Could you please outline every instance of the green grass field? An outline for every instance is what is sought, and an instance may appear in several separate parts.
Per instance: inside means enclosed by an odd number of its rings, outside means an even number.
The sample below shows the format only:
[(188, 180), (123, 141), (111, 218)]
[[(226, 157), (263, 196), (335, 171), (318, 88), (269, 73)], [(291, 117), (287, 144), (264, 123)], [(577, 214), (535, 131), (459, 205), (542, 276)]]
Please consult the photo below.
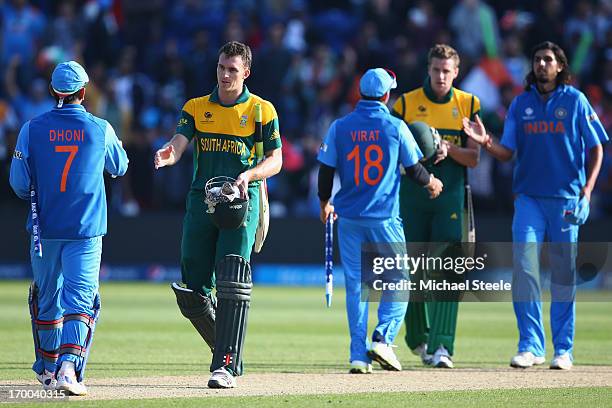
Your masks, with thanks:
[[(207, 379), (210, 354), (189, 323), (179, 314), (174, 296), (167, 284), (121, 283), (102, 283), (102, 310), (88, 367), (88, 378), (109, 378), (172, 375), (202, 375)], [(342, 290), (336, 289), (332, 309), (325, 309), (323, 288), (256, 287), (250, 313), (245, 355), (247, 373), (270, 372), (314, 373), (341, 372), (348, 368), (348, 336)], [(528, 404), (546, 405), (546, 401), (556, 401), (548, 397), (560, 394), (560, 390), (549, 390), (534, 392), (512, 390), (458, 391), (431, 393), (374, 394), (314, 396), (214, 398), (214, 406), (307, 406), (345, 404), (352, 406), (392, 405), (417, 404), (421, 406), (437, 401), (443, 406), (493, 405), (484, 401), (497, 401), (498, 406)], [(517, 335), (511, 303), (463, 303), (460, 307), (455, 362), (458, 368), (506, 367), (516, 349)], [(30, 370), (33, 356), (27, 298), (27, 281), (11, 282), (0, 282), (0, 380), (33, 380), (33, 374)], [(609, 294), (601, 294), (603, 301), (578, 302), (575, 355), (576, 365), (612, 365), (612, 305)], [(612, 388), (578, 388), (562, 392), (589, 406), (612, 406)], [(403, 344), (403, 328), (395, 350), (406, 369), (422, 369), (420, 363)], [(192, 406), (202, 399), (184, 399), (168, 400), (140, 400), (138, 405), (163, 406)], [(85, 406), (128, 406), (127, 402), (118, 401), (81, 401)], [(374, 325), (376, 304), (371, 304), (370, 327)], [(547, 358), (551, 359), (552, 347), (549, 343)]]

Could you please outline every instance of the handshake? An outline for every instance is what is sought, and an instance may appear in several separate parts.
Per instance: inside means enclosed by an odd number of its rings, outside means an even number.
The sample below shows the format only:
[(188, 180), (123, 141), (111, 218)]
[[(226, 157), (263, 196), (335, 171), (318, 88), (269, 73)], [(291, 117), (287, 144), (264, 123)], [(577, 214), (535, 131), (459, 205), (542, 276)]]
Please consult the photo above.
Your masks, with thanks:
[(432, 174), (430, 174), (430, 181), (427, 185), (423, 186), (429, 191), (430, 197), (431, 199), (435, 199), (439, 196), (443, 189), (443, 183), (437, 178)]

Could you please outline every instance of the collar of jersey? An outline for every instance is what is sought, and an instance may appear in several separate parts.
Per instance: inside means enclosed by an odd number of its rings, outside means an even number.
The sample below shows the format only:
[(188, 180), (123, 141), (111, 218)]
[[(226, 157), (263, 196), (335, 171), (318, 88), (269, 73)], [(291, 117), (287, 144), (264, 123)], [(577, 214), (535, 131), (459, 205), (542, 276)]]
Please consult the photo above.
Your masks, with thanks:
[(59, 109), (56, 105), (54, 109), (60, 111), (77, 110), (86, 111), (85, 107), (83, 105), (77, 104), (65, 104), (60, 108)]
[(438, 100), (433, 91), (431, 87), (430, 78), (428, 75), (426, 78), (423, 86), (424, 92), (427, 98), (432, 102), (438, 104), (443, 104), (448, 103), (451, 99), (453, 95), (453, 86), (448, 93), (442, 100)]
[[(562, 85), (558, 85), (551, 93), (551, 96), (556, 94), (561, 93), (566, 90), (566, 85), (564, 84), (560, 84)], [(536, 96), (540, 97), (541, 95), (537, 89), (537, 88), (535, 84), (530, 85), (530, 89)]]
[(220, 102), (218, 92), (218, 84), (214, 89), (208, 101), (216, 103), (224, 107), (229, 107), (234, 106), (238, 104), (246, 102), (250, 96), (250, 93), (246, 85), (243, 85), (243, 91), (234, 104), (225, 105)]
[(388, 107), (383, 103), (379, 101), (364, 100), (360, 100), (357, 105), (358, 110), (359, 109), (366, 109), (371, 110), (376, 109), (380, 109), (386, 112), (386, 113), (390, 113)]

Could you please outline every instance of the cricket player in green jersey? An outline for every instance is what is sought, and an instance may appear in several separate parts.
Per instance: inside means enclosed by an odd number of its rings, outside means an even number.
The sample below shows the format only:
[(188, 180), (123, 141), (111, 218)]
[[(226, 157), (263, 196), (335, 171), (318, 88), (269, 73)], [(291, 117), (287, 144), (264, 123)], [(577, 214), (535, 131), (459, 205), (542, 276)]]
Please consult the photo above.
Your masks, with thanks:
[[(445, 189), (435, 201), (431, 201), (426, 191), (408, 178), (403, 178), (400, 191), (400, 214), (403, 220), (406, 242), (449, 243), (427, 248), (430, 256), (457, 256), (462, 241), (467, 241), (467, 237), (463, 237), (464, 205), (466, 198), (466, 167), (475, 167), (479, 160), (479, 145), (467, 137), (463, 131), (462, 120), (465, 116), (472, 120), (481, 108), (478, 97), (452, 87), (458, 73), (460, 60), (457, 52), (447, 44), (437, 44), (428, 53), (428, 75), (423, 86), (400, 96), (393, 106), (392, 113), (409, 124), (417, 121), (424, 122), (438, 131), (442, 140), (436, 155), (424, 163), (427, 169), (444, 183)], [(443, 294), (429, 293), (423, 299), (415, 295), (409, 303), (405, 319), (406, 325), (406, 342), (413, 353), (420, 355), (424, 364), (440, 368), (452, 368), (458, 308), (458, 293), (447, 293)], [(462, 280), (461, 276), (432, 270), (419, 270), (415, 277), (416, 281), (427, 279)]]
[[(189, 319), (214, 353), (210, 370), (213, 373), (207, 385), (212, 388), (231, 388), (236, 386), (235, 377), (242, 374), (242, 354), (252, 283), (249, 263), (259, 219), (259, 185), (263, 179), (277, 174), (282, 166), (281, 143), (277, 113), (271, 103), (249, 92), (244, 82), (250, 75), (252, 55), (248, 45), (233, 41), (220, 48), (217, 69), (217, 85), (211, 94), (189, 100), (184, 106), (173, 138), (155, 153), (154, 162), (156, 168), (172, 165), (178, 161), (190, 142), (194, 143), (194, 170), (183, 227), (181, 250), (182, 284), (172, 284), (181, 313)], [(248, 209), (244, 221), (235, 229), (220, 228), (215, 224), (205, 201), (205, 185), (212, 179), (221, 176), (235, 179), (234, 185), (242, 200), (248, 199)], [(259, 124), (265, 160), (258, 160), (255, 139)], [(229, 205), (229, 211), (234, 208), (242, 205)], [(217, 297), (212, 293), (215, 286)], [(260, 120), (255, 121), (256, 113)]]

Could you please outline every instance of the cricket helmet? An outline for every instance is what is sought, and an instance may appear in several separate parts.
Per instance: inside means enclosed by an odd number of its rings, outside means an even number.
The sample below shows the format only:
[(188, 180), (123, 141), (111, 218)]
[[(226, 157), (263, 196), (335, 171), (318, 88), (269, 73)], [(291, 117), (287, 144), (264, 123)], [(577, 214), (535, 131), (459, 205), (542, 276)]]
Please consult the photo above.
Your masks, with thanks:
[(426, 161), (433, 157), (440, 145), (441, 138), (437, 130), (423, 122), (417, 121), (409, 124), (408, 126), (413, 136), (423, 155), (422, 161)]
[(210, 215), (213, 223), (220, 229), (237, 229), (244, 225), (247, 216), (249, 201), (241, 197), (239, 189), (235, 184), (236, 180), (230, 177), (222, 176), (209, 179), (205, 186), (205, 202), (208, 207), (206, 212)]

